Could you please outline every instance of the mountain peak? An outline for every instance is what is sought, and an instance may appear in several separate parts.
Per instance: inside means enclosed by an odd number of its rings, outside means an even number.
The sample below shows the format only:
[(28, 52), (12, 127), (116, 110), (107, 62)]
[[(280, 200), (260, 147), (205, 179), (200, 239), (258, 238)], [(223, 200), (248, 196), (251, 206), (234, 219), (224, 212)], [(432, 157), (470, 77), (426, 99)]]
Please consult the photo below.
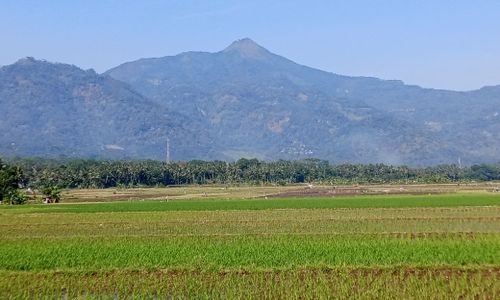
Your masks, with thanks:
[(60, 65), (65, 65), (61, 63), (53, 63), (48, 61), (44, 59), (39, 59), (29, 56), (28, 57), (24, 57), (17, 60), (12, 66), (22, 66), (26, 67), (45, 66), (49, 65), (53, 66)]
[(22, 65), (30, 65), (35, 63), (39, 61), (34, 58), (35, 57), (24, 57), (15, 62), (15, 64)]
[(237, 53), (244, 57), (253, 58), (263, 58), (269, 55), (270, 53), (269, 51), (258, 44), (249, 38), (244, 38), (235, 41), (221, 52), (228, 53)]

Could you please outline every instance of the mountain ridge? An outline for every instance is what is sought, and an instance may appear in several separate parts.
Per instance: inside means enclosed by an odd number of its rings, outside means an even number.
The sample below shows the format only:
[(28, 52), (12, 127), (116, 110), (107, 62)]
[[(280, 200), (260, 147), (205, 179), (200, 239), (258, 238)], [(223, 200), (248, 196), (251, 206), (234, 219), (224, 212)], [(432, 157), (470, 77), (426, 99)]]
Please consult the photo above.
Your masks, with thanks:
[(468, 93), (490, 88), (500, 88), (500, 83), (497, 85), (486, 85), (475, 89), (462, 91), (463, 90), (456, 90), (443, 88), (429, 87), (425, 87), (418, 84), (411, 84), (399, 79), (383, 79), (375, 76), (355, 75), (345, 75), (335, 72), (312, 67), (299, 63), (277, 54), (273, 53), (250, 38), (246, 37), (234, 41), (226, 47), (219, 51), (212, 52), (206, 51), (186, 51), (171, 55), (152, 57), (146, 57), (122, 63), (101, 73), (104, 74), (108, 74), (118, 67), (125, 66), (132, 63), (150, 60), (159, 60), (184, 56), (194, 54), (200, 54), (204, 55), (217, 54), (230, 52), (232, 46), (242, 41), (251, 43), (263, 50), (271, 56), (278, 57), (283, 60), (294, 63), (298, 66), (332, 75), (351, 79), (366, 80), (371, 80), (378, 81), (400, 85), (403, 85), (407, 87), (418, 88), (425, 90), (464, 93)]
[[(471, 109), (471, 105), (475, 102), (474, 92), (464, 92), (435, 89), (428, 89), (413, 85), (406, 85), (403, 81), (386, 80), (370, 77), (360, 77), (346, 76), (320, 70), (301, 65), (270, 52), (265, 60), (255, 60), (251, 57), (227, 55), (227, 50), (217, 52), (187, 53), (159, 58), (154, 62), (142, 58), (140, 68), (129, 61), (125, 73), (120, 65), (105, 72), (110, 76), (129, 83), (142, 93), (159, 103), (177, 106), (193, 115), (206, 103), (210, 106), (214, 105), (213, 97), (237, 89), (240, 93), (244, 91), (252, 93), (273, 82), (275, 86), (266, 92), (269, 97), (283, 86), (291, 90), (309, 91), (329, 100), (323, 99), (325, 106), (328, 101), (339, 102), (356, 107), (364, 106), (383, 111), (387, 120), (394, 118), (412, 128), (400, 134), (400, 139), (417, 134), (413, 141), (403, 142), (390, 148), (419, 148), (413, 151), (414, 160), (408, 157), (388, 161), (415, 164), (424, 163), (455, 162), (463, 156), (462, 160), (471, 161), (481, 161), (481, 155), (471, 148), (470, 141), (482, 134), (479, 129), (469, 130), (475, 126), (480, 115), (491, 109), (496, 100), (489, 100), (483, 105)], [(481, 147), (489, 154), (487, 159), (495, 160), (498, 143), (483, 141)], [(181, 86), (187, 90), (201, 92), (196, 99), (188, 99), (174, 92)], [(238, 43), (249, 44), (260, 49), (265, 49), (251, 40), (244, 39), (235, 42), (224, 49), (233, 49)], [(335, 160), (351, 160), (348, 156), (332, 157), (330, 153), (320, 151), (319, 156)], [(367, 144), (381, 149), (391, 142), (379, 141)], [(352, 160), (370, 163), (369, 155), (360, 155)], [(493, 132), (498, 128), (497, 122), (483, 125)], [(407, 146), (421, 140), (430, 140), (421, 146)], [(266, 120), (278, 124), (289, 116), (282, 115), (280, 119)], [(241, 123), (227, 123), (226, 127), (240, 127)], [(242, 120), (256, 105), (237, 118)], [(215, 112), (208, 118), (218, 118), (221, 112)], [(127, 71), (134, 73), (134, 80), (125, 75)], [(284, 95), (279, 97), (292, 99), (297, 95)], [(198, 107), (188, 107), (185, 103), (197, 103)], [(341, 140), (346, 144), (353, 143), (353, 139)], [(390, 130), (395, 137), (398, 130), (394, 128)], [(430, 159), (431, 153), (436, 153), (436, 159)], [(301, 139), (293, 138), (289, 143), (296, 142)], [(343, 148), (338, 142), (333, 148)], [(253, 95), (254, 100), (264, 95)], [(323, 116), (322, 121), (328, 121), (328, 116)], [(457, 127), (466, 133), (456, 132)], [(402, 153), (392, 153), (395, 158)], [(347, 150), (355, 154), (354, 148)], [(422, 157), (418, 152), (427, 153)], [(211, 107), (203, 107), (203, 112)], [(234, 110), (228, 114), (238, 114)], [(358, 125), (353, 123), (352, 130)], [(463, 151), (458, 148), (470, 148)], [(301, 97), (308, 97), (307, 92)], [(466, 135), (465, 142), (461, 140)], [(263, 143), (272, 143), (267, 140)], [(437, 103), (441, 99), (445, 100)]]
[[(500, 101), (500, 86), (486, 87), (468, 92), (428, 89), (395, 80), (384, 80), (372, 77), (345, 76), (304, 66), (271, 52), (248, 38), (243, 38), (216, 52), (193, 51), (156, 58), (145, 58), (121, 64), (100, 75), (91, 70), (85, 71), (92, 77), (108, 78), (117, 84), (122, 81), (124, 86), (117, 87), (114, 96), (118, 102), (125, 89), (138, 95), (123, 101), (124, 107), (142, 97), (153, 110), (135, 105), (133, 114), (142, 116), (149, 127), (157, 118), (152, 111), (168, 111), (173, 121), (172, 126), (183, 130), (174, 143), (183, 147), (175, 147), (176, 159), (219, 159), (232, 160), (241, 157), (256, 157), (269, 160), (317, 157), (336, 162), (386, 163), (391, 164), (426, 165), (461, 161), (466, 164), (498, 161), (500, 150), (500, 118), (495, 110)], [(164, 159), (164, 134), (150, 137), (148, 151), (136, 150), (130, 157)], [(47, 85), (55, 90), (64, 84), (65, 78), (59, 75), (46, 82), (38, 78), (39, 89)], [(131, 131), (130, 142), (145, 141), (145, 136)], [(13, 90), (17, 98), (22, 98), (20, 90)], [(0, 92), (0, 105), (7, 100)], [(81, 83), (73, 82), (84, 86), (89, 79), (83, 78)], [(13, 80), (0, 76), (0, 82)], [(141, 123), (129, 115), (130, 122)], [(59, 152), (67, 151), (62, 147)]]
[[(32, 58), (26, 58), (14, 64), (0, 68), (0, 111), (7, 112), (0, 121), (0, 130), (4, 133), (0, 139), (0, 152), (5, 155), (68, 156), (106, 158), (152, 158), (158, 147), (164, 148), (164, 142), (168, 136), (180, 145), (183, 136), (193, 136), (180, 123), (188, 123), (186, 117), (153, 103), (141, 95), (127, 84), (96, 73), (92, 70), (85, 71), (73, 65), (49, 62)], [(155, 120), (145, 122), (148, 117)]]

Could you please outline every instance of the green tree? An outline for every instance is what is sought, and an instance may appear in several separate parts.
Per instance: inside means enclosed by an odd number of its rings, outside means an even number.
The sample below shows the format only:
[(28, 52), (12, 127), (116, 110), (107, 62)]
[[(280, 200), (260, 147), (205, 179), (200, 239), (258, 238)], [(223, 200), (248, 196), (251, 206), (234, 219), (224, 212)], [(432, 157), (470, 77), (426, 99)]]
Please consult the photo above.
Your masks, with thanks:
[(7, 200), (9, 204), (17, 205), (24, 204), (28, 201), (28, 197), (25, 193), (18, 190), (13, 190), (15, 191), (11, 191), (7, 196)]
[(42, 193), (45, 195), (48, 200), (49, 203), (59, 203), (59, 202), (61, 198), (61, 190), (56, 186), (47, 186), (42, 189)]
[(27, 197), (22, 193), (18, 191), (22, 178), (22, 174), (21, 169), (16, 167), (10, 166), (4, 163), (0, 159), (0, 201), (5, 201), (11, 204), (22, 204), (27, 201)]

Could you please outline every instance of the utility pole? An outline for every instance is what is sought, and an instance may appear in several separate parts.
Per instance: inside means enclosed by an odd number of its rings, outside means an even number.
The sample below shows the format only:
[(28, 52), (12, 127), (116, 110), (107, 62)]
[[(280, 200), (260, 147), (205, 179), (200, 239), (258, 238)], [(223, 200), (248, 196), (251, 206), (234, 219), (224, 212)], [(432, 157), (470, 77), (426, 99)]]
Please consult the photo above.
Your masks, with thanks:
[(166, 163), (169, 164), (170, 162), (170, 141), (168, 137), (167, 136), (166, 145)]

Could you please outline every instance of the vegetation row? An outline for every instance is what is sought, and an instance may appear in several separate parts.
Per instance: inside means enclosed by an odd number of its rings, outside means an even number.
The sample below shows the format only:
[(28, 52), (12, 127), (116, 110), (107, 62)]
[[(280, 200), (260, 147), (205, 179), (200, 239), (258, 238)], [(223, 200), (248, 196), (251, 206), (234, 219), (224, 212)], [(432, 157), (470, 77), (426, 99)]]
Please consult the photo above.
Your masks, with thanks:
[(10, 161), (11, 165), (18, 166), (22, 182), (25, 186), (36, 187), (51, 185), (56, 185), (62, 188), (103, 188), (121, 186), (150, 186), (192, 184), (232, 184), (237, 183), (260, 184), (284, 184), (310, 182), (317, 182), (337, 184), (370, 183), (441, 183), (472, 180), (479, 181), (500, 180), (500, 164), (464, 166), (454, 165), (441, 165), (419, 168), (403, 166), (392, 166), (381, 164), (332, 164), (325, 160), (311, 159), (296, 161), (277, 161), (267, 162), (254, 159), (241, 159), (235, 162), (193, 160), (185, 162), (172, 162), (168, 163), (150, 160), (89, 160), (73, 159), (59, 160), (37, 159), (15, 159)]

